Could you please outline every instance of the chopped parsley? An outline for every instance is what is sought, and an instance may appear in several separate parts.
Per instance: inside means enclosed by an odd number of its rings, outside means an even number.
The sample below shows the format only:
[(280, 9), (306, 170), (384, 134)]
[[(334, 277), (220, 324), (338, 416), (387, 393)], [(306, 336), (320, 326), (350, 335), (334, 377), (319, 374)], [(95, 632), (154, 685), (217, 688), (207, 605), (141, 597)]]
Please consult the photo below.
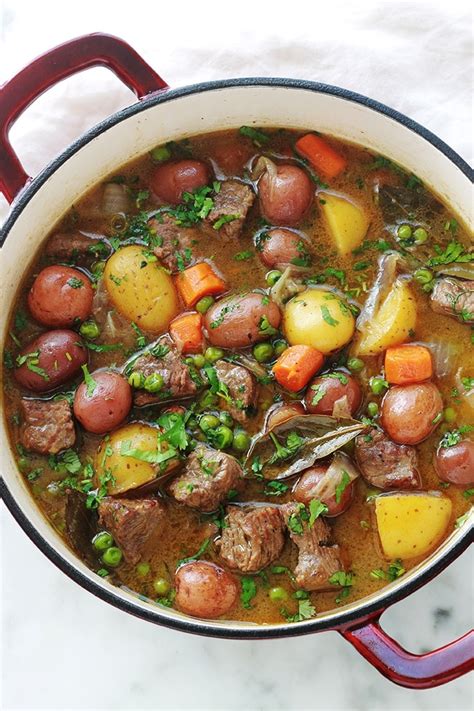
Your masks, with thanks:
[(241, 216), (239, 215), (233, 214), (229, 214), (227, 215), (223, 215), (215, 221), (213, 225), (213, 229), (217, 231), (218, 230), (225, 224), (227, 224), (233, 221), (241, 218)]
[(466, 252), (463, 244), (455, 241), (451, 241), (444, 251), (437, 245), (434, 246), (436, 256), (431, 258), (427, 261), (427, 266), (433, 266), (444, 265), (454, 263), (466, 263), (474, 261), (474, 252)]
[(182, 196), (182, 203), (174, 208), (168, 207), (161, 210), (174, 217), (177, 226), (190, 227), (200, 222), (206, 218), (214, 207), (214, 202), (210, 195), (212, 188), (208, 186), (204, 186), (192, 192), (184, 192)]
[(263, 132), (262, 130), (248, 126), (241, 126), (239, 130), (240, 135), (250, 138), (257, 147), (260, 147), (270, 141), (270, 137)]
[(274, 433), (270, 431), (270, 437), (275, 447), (275, 452), (271, 457), (268, 463), (271, 465), (277, 462), (283, 461), (293, 456), (297, 452), (304, 442), (304, 439), (298, 435), (296, 431), (292, 431), (287, 436), (286, 445), (282, 445), (276, 437)]
[(255, 581), (253, 577), (247, 576), (243, 576), (241, 579), (241, 591), (240, 598), (242, 605), (245, 609), (249, 609), (252, 607), (251, 602), (257, 593), (257, 586)]
[(312, 406), (316, 406), (322, 399), (325, 395), (326, 394), (324, 390), (321, 385), (314, 385), (309, 388), (314, 392), (314, 395), (311, 402)]
[(88, 368), (86, 364), (81, 366), (84, 376), (84, 381), (86, 386), (87, 396), (90, 397), (93, 395), (97, 386), (97, 383), (89, 373)]
[(462, 435), (468, 432), (472, 431), (473, 427), (469, 425), (464, 425), (459, 428), (445, 433), (440, 441), (439, 446), (443, 448), (448, 448), (456, 445), (462, 440)]
[(316, 609), (312, 604), (308, 597), (298, 600), (298, 611), (296, 614), (292, 615), (287, 612), (285, 608), (282, 608), (280, 611), (282, 615), (287, 621), (291, 623), (298, 622), (314, 617), (316, 613)]
[(323, 319), (328, 325), (333, 326), (333, 327), (338, 325), (340, 323), (334, 318), (333, 318), (329, 311), (328, 307), (325, 305), (320, 306), (323, 318)]
[(68, 449), (58, 454), (48, 456), (48, 465), (54, 472), (63, 473), (76, 474), (82, 469), (82, 465), (78, 455), (73, 449)]
[(244, 261), (252, 258), (253, 256), (253, 252), (249, 250), (245, 251), (243, 251), (238, 253), (234, 255), (234, 260), (239, 261)]
[(210, 537), (204, 540), (196, 553), (191, 556), (178, 560), (178, 566), (191, 562), (198, 560), (201, 556), (205, 553), (209, 546), (211, 541)]
[(70, 287), (76, 289), (81, 288), (85, 285), (84, 284), (82, 280), (75, 277), (71, 277), (67, 282), (67, 283)]
[(312, 528), (317, 518), (321, 515), (323, 515), (328, 512), (328, 508), (326, 504), (317, 499), (312, 499), (309, 504), (309, 517), (308, 524), (309, 528)]
[(341, 590), (335, 601), (338, 604), (345, 598), (349, 596), (353, 582), (353, 573), (351, 572), (346, 573), (345, 571), (338, 571), (328, 578), (328, 582), (332, 585), (337, 585), (341, 587)]
[(388, 580), (392, 582), (404, 574), (405, 570), (400, 559), (397, 559), (389, 564), (387, 571), (380, 569), (372, 570), (370, 573), (370, 577), (377, 580), (378, 579)]
[(146, 338), (141, 330), (136, 323), (132, 321), (130, 325), (135, 332), (137, 336), (136, 340), (136, 344), (138, 348), (142, 348), (145, 347), (146, 343)]
[(264, 494), (267, 496), (280, 496), (287, 492), (289, 488), (287, 485), (280, 481), (274, 480), (275, 481), (270, 481), (266, 483), (264, 490)]
[(342, 475), (340, 483), (336, 486), (335, 491), (335, 499), (337, 504), (339, 504), (341, 500), (342, 495), (349, 484), (350, 484), (351, 480), (346, 470), (342, 470)]
[(455, 522), (455, 527), (456, 529), (461, 527), (467, 520), (470, 512), (468, 511), (463, 515), (457, 518)]

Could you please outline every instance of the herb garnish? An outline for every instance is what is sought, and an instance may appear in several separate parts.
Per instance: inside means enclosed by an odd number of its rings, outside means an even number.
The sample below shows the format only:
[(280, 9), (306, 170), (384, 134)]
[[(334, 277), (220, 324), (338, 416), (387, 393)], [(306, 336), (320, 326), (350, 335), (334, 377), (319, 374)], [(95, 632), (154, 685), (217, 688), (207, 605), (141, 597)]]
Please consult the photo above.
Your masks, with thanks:
[(241, 579), (241, 592), (240, 597), (242, 605), (245, 609), (249, 609), (252, 607), (250, 603), (257, 593), (257, 586), (254, 578), (247, 576), (243, 576)]
[(84, 376), (84, 381), (86, 385), (87, 396), (90, 397), (93, 395), (97, 386), (97, 383), (89, 373), (88, 368), (86, 364), (81, 366)]
[(196, 553), (188, 557), (178, 560), (178, 566), (184, 565), (184, 564), (198, 560), (202, 556), (209, 546), (212, 538), (208, 537), (202, 543)]
[(324, 321), (329, 324), (327, 325), (333, 326), (333, 327), (338, 325), (340, 321), (338, 321), (332, 317), (327, 306), (325, 305), (320, 306), (322, 314)]
[(345, 598), (350, 594), (351, 588), (353, 584), (353, 573), (351, 572), (346, 573), (345, 571), (338, 571), (328, 578), (328, 582), (332, 585), (338, 585), (342, 588), (339, 594), (334, 601), (338, 604)]

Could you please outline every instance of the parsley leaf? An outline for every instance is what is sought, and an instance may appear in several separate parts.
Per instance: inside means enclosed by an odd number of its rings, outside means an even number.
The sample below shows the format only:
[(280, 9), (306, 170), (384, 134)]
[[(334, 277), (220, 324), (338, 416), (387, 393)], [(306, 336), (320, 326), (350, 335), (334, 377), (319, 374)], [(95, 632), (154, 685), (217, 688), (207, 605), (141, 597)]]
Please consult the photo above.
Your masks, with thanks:
[(332, 317), (327, 306), (325, 305), (320, 306), (323, 318), (323, 319), (328, 325), (333, 326), (333, 327), (338, 325), (340, 321), (338, 321)]
[(86, 364), (81, 366), (84, 376), (84, 381), (86, 385), (87, 396), (90, 397), (93, 395), (97, 386), (97, 383), (89, 373), (88, 368)]
[(178, 560), (178, 566), (191, 562), (198, 560), (205, 552), (209, 546), (211, 541), (210, 537), (204, 540), (196, 553), (191, 556)]
[(253, 606), (249, 603), (251, 603), (252, 599), (256, 596), (257, 592), (257, 586), (254, 578), (247, 576), (243, 576), (241, 579), (241, 592), (240, 597), (243, 608), (249, 609)]
[(309, 504), (309, 512), (310, 512), (308, 524), (309, 528), (312, 528), (316, 520), (319, 516), (328, 512), (328, 508), (326, 504), (317, 499), (312, 499)]
[(349, 484), (350, 484), (351, 480), (346, 470), (342, 470), (342, 474), (341, 481), (337, 485), (335, 489), (335, 500), (338, 505), (341, 500), (342, 495)]
[(264, 490), (264, 494), (267, 496), (280, 496), (287, 492), (290, 487), (282, 482), (274, 480), (276, 481), (270, 481), (266, 483)]
[(430, 258), (427, 262), (427, 266), (435, 266), (456, 263), (465, 263), (474, 261), (474, 252), (469, 253), (465, 251), (464, 245), (456, 241), (451, 241), (443, 252), (438, 245), (435, 245), (435, 251), (437, 252), (437, 256)]

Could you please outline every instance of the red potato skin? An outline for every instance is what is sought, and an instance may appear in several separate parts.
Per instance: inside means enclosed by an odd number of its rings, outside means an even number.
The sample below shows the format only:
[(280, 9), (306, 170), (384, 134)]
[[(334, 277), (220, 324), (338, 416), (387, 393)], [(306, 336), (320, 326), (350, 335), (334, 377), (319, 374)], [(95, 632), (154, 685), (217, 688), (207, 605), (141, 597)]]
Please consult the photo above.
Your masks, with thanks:
[[(318, 376), (312, 380), (306, 391), (304, 402), (308, 413), (313, 414), (332, 415), (335, 402), (342, 397), (347, 396), (350, 411), (352, 416), (356, 413), (360, 406), (362, 398), (362, 392), (358, 381), (347, 373), (343, 373), (348, 380), (347, 384), (342, 384), (338, 378)], [(312, 404), (315, 396), (324, 391), (323, 397), (314, 405)], [(314, 391), (314, 387), (322, 388), (318, 391)]]
[(14, 376), (19, 385), (27, 389), (38, 393), (51, 391), (76, 376), (82, 365), (87, 364), (88, 358), (87, 350), (84, 346), (81, 338), (74, 331), (66, 330), (52, 330), (42, 334), (20, 351), (20, 356), (39, 351), (37, 367), (43, 369), (48, 376), (48, 381), (42, 376), (28, 369), (26, 363), (15, 369)]
[(304, 170), (295, 165), (278, 165), (276, 178), (271, 178), (268, 172), (264, 173), (258, 182), (258, 190), (261, 212), (269, 222), (291, 226), (300, 222), (311, 206), (314, 195), (314, 190), (310, 179)]
[(435, 456), (435, 468), (440, 479), (458, 486), (466, 486), (474, 484), (474, 442), (470, 440), (464, 440), (451, 447), (439, 447)]
[(112, 430), (122, 423), (127, 416), (132, 406), (132, 393), (130, 385), (124, 377), (115, 371), (102, 370), (91, 374), (96, 384), (94, 391), (89, 397), (87, 393), (87, 387), (85, 383), (81, 383), (76, 392), (73, 407), (74, 415), (86, 430), (95, 434), (103, 434)]
[(169, 162), (159, 166), (153, 170), (150, 179), (150, 185), (151, 189), (156, 196), (165, 203), (176, 205), (181, 202), (183, 192), (192, 192), (205, 185), (209, 182), (210, 178), (209, 170), (204, 162), (193, 160), (181, 160)]
[(300, 235), (286, 229), (278, 228), (269, 231), (262, 245), (260, 256), (264, 264), (269, 267), (273, 268), (279, 265), (286, 265), (291, 264), (293, 260), (301, 256), (301, 253), (297, 246), (303, 241)]
[(216, 302), (207, 312), (204, 317), (204, 325), (206, 338), (213, 345), (228, 349), (245, 347), (266, 339), (268, 336), (259, 332), (259, 325), (262, 318), (266, 316), (271, 326), (278, 329), (281, 319), (281, 313), (279, 307), (271, 300), (267, 305), (263, 301), (263, 294), (249, 293), (244, 295), (227, 297)]
[[(70, 327), (78, 321), (84, 321), (91, 313), (94, 294), (91, 283), (87, 276), (80, 271), (66, 266), (55, 265), (44, 268), (37, 276), (28, 294), (28, 307), (34, 319), (41, 324), (48, 327), (57, 328)], [(81, 287), (75, 288), (69, 284), (71, 280), (83, 282)]]
[(415, 445), (427, 438), (440, 422), (436, 420), (443, 409), (443, 402), (437, 387), (430, 382), (408, 385), (391, 387), (384, 397), (381, 406), (380, 421), (383, 428), (389, 437), (398, 444)]
[(348, 484), (342, 493), (339, 502), (336, 501), (335, 494), (328, 497), (321, 497), (316, 495), (314, 491), (319, 483), (326, 473), (329, 464), (321, 464), (306, 470), (298, 481), (293, 490), (293, 496), (295, 500), (309, 506), (312, 499), (317, 498), (321, 500), (328, 508), (328, 512), (324, 515), (328, 517), (334, 517), (343, 513), (350, 506), (354, 493), (354, 488), (355, 480)]
[(217, 618), (228, 612), (236, 602), (238, 594), (238, 587), (235, 577), (222, 568), (208, 561), (195, 561), (182, 565), (175, 574), (175, 582), (176, 595), (175, 602), (179, 610), (191, 616), (202, 618)]

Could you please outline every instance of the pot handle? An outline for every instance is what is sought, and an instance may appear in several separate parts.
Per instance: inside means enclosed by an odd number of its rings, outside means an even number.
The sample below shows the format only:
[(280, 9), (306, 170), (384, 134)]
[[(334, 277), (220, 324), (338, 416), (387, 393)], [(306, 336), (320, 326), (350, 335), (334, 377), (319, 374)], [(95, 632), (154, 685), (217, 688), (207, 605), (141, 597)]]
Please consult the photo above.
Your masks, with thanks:
[(445, 646), (430, 652), (419, 655), (408, 652), (381, 628), (378, 617), (358, 626), (345, 629), (340, 631), (343, 637), (382, 674), (391, 681), (401, 686), (416, 689), (431, 688), (451, 681), (474, 669), (474, 629)]
[(153, 92), (167, 89), (168, 85), (140, 56), (134, 49), (121, 39), (104, 33), (94, 33), (76, 38), (58, 46), (35, 59), (15, 76), (0, 88), (0, 190), (10, 203), (30, 179), (23, 168), (8, 139), (8, 134), (12, 125), (27, 107), (45, 91), (63, 79), (90, 67), (105, 66), (115, 73), (123, 83), (127, 86), (140, 98)]

